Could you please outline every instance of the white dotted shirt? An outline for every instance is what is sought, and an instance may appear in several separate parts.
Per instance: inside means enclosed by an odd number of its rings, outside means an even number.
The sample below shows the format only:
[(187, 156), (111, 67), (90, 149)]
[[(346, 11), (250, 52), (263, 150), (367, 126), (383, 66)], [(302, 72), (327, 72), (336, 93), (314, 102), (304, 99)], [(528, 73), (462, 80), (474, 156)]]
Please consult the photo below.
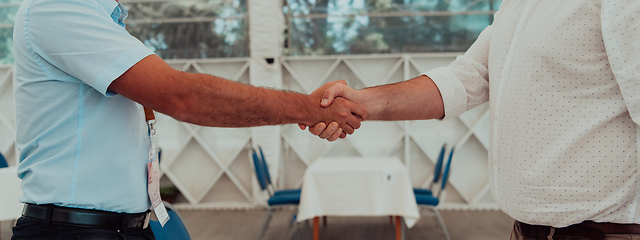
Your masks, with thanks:
[(491, 131), (489, 172), (494, 197), (504, 212), (519, 221), (532, 224), (562, 227), (588, 220), (619, 223), (640, 223), (637, 131), (640, 115), (640, 0), (505, 0), (496, 15), (494, 24), (486, 28), (468, 51), (446, 67), (435, 69), (425, 74), (432, 78), (442, 94), (445, 108), (445, 118), (452, 118), (486, 101), (490, 101)]

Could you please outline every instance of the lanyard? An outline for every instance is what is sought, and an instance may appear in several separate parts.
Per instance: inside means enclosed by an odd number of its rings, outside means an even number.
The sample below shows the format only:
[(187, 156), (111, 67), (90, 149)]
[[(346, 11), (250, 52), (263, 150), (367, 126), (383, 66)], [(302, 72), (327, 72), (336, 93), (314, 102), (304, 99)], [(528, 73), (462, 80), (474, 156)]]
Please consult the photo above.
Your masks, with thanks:
[(155, 125), (156, 121), (154, 113), (152, 109), (146, 107), (142, 107), (144, 108), (145, 116), (145, 118), (149, 127), (150, 133), (150, 137), (153, 139), (156, 133)]
[(155, 116), (153, 110), (146, 107), (143, 107), (144, 109), (146, 120), (148, 122), (153, 120), (154, 122), (155, 120)]
[(159, 193), (159, 169), (158, 152), (159, 148), (158, 143), (158, 138), (156, 130), (154, 126), (156, 122), (155, 116), (152, 110), (148, 108), (144, 107), (145, 116), (147, 123), (149, 127), (149, 132), (151, 143), (149, 155), (148, 168), (148, 191), (151, 202), (155, 213), (157, 218), (162, 226), (170, 219), (168, 215)]

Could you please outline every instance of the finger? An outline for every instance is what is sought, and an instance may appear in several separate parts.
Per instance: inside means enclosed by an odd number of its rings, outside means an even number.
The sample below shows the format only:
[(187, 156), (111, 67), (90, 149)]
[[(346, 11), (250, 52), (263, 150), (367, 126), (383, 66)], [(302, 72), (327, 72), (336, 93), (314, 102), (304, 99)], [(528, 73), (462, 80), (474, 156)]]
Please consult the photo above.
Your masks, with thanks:
[(339, 128), (339, 124), (336, 122), (331, 122), (324, 131), (320, 134), (318, 136), (323, 139), (326, 139), (332, 136)]
[(318, 88), (311, 93), (310, 95), (317, 95), (317, 97), (321, 97), (327, 89), (333, 86), (333, 85), (340, 84), (346, 85), (347, 84), (345, 80), (336, 80), (338, 81), (334, 81), (328, 82)]
[(317, 136), (321, 134), (326, 127), (326, 124), (323, 122), (321, 122), (317, 124), (313, 127), (310, 127), (309, 130), (310, 133)]
[(326, 139), (331, 142), (337, 140), (342, 133), (342, 129), (340, 129), (342, 128), (338, 129), (338, 131), (336, 131), (333, 135)]
[(306, 125), (302, 124), (298, 124), (298, 125), (301, 130), (305, 130), (306, 129)]
[(346, 124), (342, 126), (343, 130), (342, 132), (343, 132), (347, 134), (353, 134), (355, 131), (354, 127), (350, 126), (352, 125)]
[(351, 106), (350, 104), (351, 109), (351, 113), (360, 117), (360, 120), (363, 121), (367, 119), (368, 119), (368, 112), (366, 108), (362, 105), (352, 102)]
[(345, 84), (336, 84), (327, 89), (324, 93), (323, 98), (322, 96), (321, 106), (326, 107), (328, 107), (332, 103), (334, 98), (342, 96), (340, 97), (348, 98), (348, 93), (351, 88), (347, 86), (345, 81)]
[[(357, 129), (361, 127), (361, 122), (360, 118), (354, 115), (349, 115), (351, 116), (347, 117), (347, 121), (345, 125), (347, 125), (351, 127), (355, 132), (355, 129)], [(344, 131), (348, 134), (352, 134), (353, 132), (348, 131)]]
[(341, 139), (346, 138), (347, 134), (343, 132), (340, 136)]

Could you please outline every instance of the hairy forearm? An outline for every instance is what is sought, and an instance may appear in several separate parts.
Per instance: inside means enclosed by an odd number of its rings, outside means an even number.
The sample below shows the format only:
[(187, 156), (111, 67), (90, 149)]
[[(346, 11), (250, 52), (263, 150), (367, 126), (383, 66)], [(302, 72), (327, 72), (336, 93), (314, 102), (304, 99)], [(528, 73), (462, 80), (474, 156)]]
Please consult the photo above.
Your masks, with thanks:
[[(332, 120), (336, 113), (320, 107), (320, 98), (316, 99), (306, 95), (251, 86), (235, 82), (211, 75), (203, 74), (186, 73), (172, 69), (161, 59), (154, 54), (139, 62), (117, 79), (112, 82), (109, 89), (147, 107), (170, 116), (178, 120), (200, 125), (220, 127), (242, 127), (299, 123), (314, 125), (319, 122)], [(338, 116), (347, 116), (342, 110), (342, 115)]]
[(178, 93), (179, 97), (174, 96), (174, 99), (180, 99), (180, 107), (175, 109), (170, 114), (179, 120), (205, 126), (226, 127), (242, 127), (309, 122), (309, 116), (318, 115), (317, 109), (310, 105), (310, 99), (305, 95), (293, 92), (280, 91), (266, 88), (257, 87), (226, 80), (212, 75), (183, 73), (179, 78), (185, 81), (184, 93)]
[(416, 78), (402, 82), (363, 89), (360, 96), (362, 96), (361, 103), (366, 106), (369, 112), (369, 118), (365, 120), (412, 120), (444, 118), (444, 107), (442, 98), (438, 89), (431, 79), (426, 76), (420, 76)]

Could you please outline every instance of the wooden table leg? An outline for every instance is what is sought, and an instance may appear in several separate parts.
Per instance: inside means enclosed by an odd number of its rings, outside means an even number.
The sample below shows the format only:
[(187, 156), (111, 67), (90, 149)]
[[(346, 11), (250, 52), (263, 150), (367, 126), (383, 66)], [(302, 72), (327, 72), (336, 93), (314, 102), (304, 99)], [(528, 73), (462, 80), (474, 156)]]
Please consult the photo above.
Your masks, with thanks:
[(402, 227), (401, 218), (400, 216), (396, 216), (395, 218), (396, 236), (396, 240), (402, 240)]
[(319, 217), (314, 217), (313, 222), (313, 240), (319, 240)]

